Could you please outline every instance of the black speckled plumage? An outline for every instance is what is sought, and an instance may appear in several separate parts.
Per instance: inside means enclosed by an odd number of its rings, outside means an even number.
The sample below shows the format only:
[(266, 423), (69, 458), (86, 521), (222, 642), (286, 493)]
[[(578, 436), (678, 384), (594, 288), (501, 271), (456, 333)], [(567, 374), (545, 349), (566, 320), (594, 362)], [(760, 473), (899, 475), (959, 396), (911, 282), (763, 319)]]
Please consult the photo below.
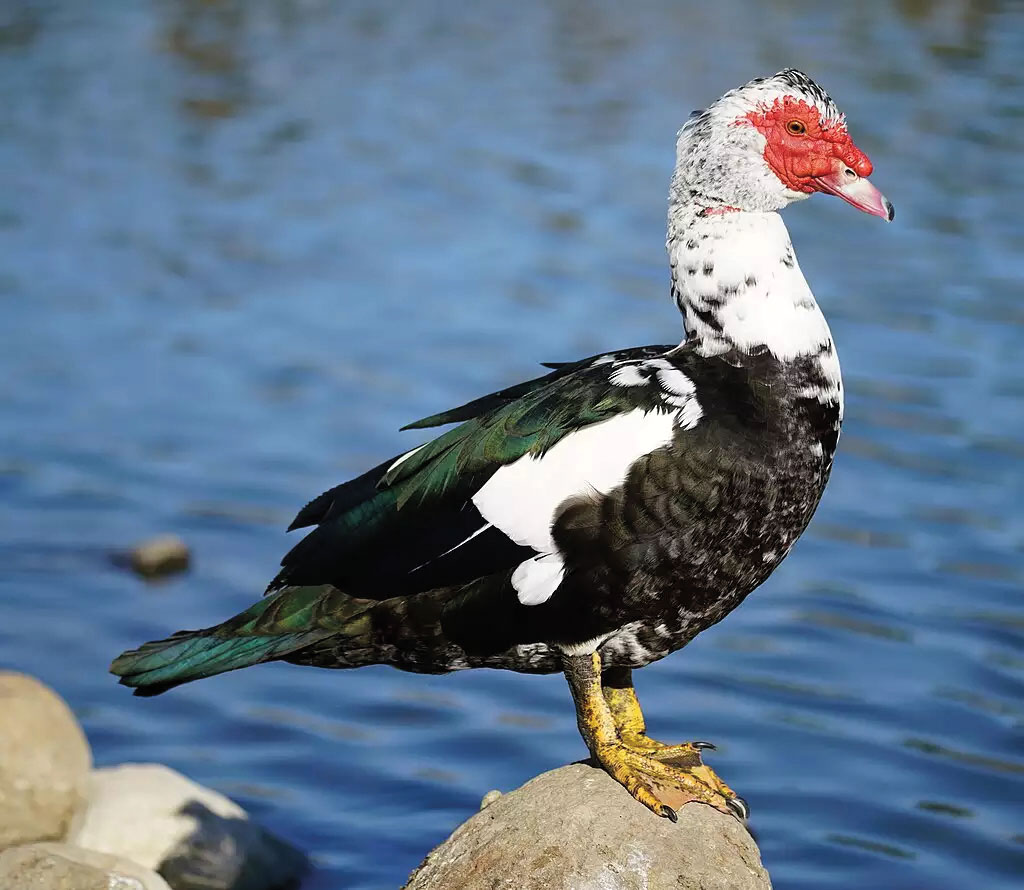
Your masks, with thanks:
[[(809, 521), (827, 481), (839, 425), (838, 406), (792, 394), (820, 384), (815, 358), (782, 364), (765, 351), (752, 355), (729, 352), (708, 360), (689, 345), (619, 351), (565, 366), (516, 390), (486, 397), (438, 418), (486, 425), (517, 407), (528, 392), (542, 403), (568, 403), (587, 391), (589, 400), (621, 412), (637, 406), (659, 411), (657, 384), (623, 388), (608, 381), (625, 364), (642, 368), (658, 356), (691, 380), (705, 415), (693, 429), (677, 429), (671, 443), (634, 463), (621, 487), (602, 498), (583, 496), (569, 500), (555, 520), (553, 535), (569, 566), (564, 581), (548, 602), (523, 606), (511, 584), (512, 569), (531, 552), (495, 532), (494, 539), (478, 535), (454, 563), (421, 574), (411, 570), (431, 552), (442, 553), (480, 524), (479, 514), (463, 496), (443, 510), (411, 511), (348, 551), (330, 521), (373, 496), (392, 460), (316, 499), (301, 512), (292, 526), (323, 523), (289, 553), (263, 609), (245, 635), (272, 638), (298, 631), (300, 646), (271, 656), (295, 663), (333, 668), (385, 663), (410, 671), (434, 673), (483, 665), (532, 673), (561, 670), (560, 645), (606, 637), (601, 652), (607, 666), (641, 667), (674, 651), (729, 612), (777, 566)], [(469, 511), (477, 518), (458, 524), (451, 519)], [(307, 604), (311, 589), (318, 591), (312, 611)], [(298, 597), (302, 608), (288, 607)]]
[(473, 583), (432, 590), (418, 596), (387, 599), (372, 608), (357, 645), (355, 637), (332, 637), (287, 657), (292, 662), (332, 667), (384, 661), (406, 670), (436, 672), (482, 665), (536, 673), (561, 670), (559, 651), (551, 646), (609, 636), (601, 650), (607, 666), (641, 667), (677, 649), (733, 609), (776, 568), (810, 520), (828, 478), (839, 425), (838, 406), (789, 395), (817, 382), (814, 361), (784, 365), (767, 354), (757, 356), (723, 355), (710, 362), (684, 347), (668, 353), (672, 363), (694, 380), (698, 399), (707, 405), (706, 422), (691, 430), (679, 430), (670, 446), (653, 452), (633, 466), (622, 488), (601, 499), (582, 497), (567, 504), (555, 522), (554, 537), (572, 570), (551, 600), (533, 607), (519, 604), (508, 580), (519, 554), (498, 572)]
[[(781, 218), (761, 208), (742, 213), (737, 200), (790, 202), (792, 193), (757, 195), (757, 176), (727, 195), (729, 152), (716, 157), (716, 138), (732, 152), (736, 129), (713, 108), (696, 114), (681, 132), (669, 214), (669, 250), (673, 298), (683, 316), (688, 338), (681, 345), (640, 347), (549, 366), (549, 373), (408, 425), (412, 431), (454, 424), (434, 439), (322, 494), (301, 509), (290, 527), (310, 529), (285, 557), (263, 600), (220, 625), (147, 644), (116, 659), (112, 669), (139, 694), (155, 694), (180, 683), (268, 660), (339, 669), (381, 663), (410, 671), (434, 673), (483, 666), (530, 672), (562, 671), (563, 658), (596, 651), (604, 668), (639, 668), (678, 649), (740, 604), (784, 559), (812, 517), (828, 480), (842, 419), (842, 386), (831, 334), (802, 275)], [(792, 89), (833, 117), (839, 113), (823, 91), (798, 72), (787, 71), (728, 94), (719, 101), (736, 104), (748, 89), (754, 103), (770, 89)]]

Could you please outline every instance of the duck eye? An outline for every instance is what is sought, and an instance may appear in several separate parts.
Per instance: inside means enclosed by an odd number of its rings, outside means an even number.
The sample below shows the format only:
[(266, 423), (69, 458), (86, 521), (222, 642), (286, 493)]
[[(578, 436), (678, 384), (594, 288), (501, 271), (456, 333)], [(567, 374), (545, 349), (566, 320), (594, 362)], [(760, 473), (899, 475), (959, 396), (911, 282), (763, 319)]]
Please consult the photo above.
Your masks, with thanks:
[(801, 120), (791, 120), (786, 124), (786, 128), (789, 133), (793, 135), (804, 135), (806, 132), (806, 126)]

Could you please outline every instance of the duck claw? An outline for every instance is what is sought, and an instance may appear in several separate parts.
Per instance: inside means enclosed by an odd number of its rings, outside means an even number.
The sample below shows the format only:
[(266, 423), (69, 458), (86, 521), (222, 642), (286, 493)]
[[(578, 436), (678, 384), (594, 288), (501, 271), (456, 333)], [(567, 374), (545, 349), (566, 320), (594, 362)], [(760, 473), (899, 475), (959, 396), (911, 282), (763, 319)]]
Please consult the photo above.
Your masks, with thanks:
[(750, 810), (749, 806), (743, 798), (737, 796), (726, 799), (726, 804), (730, 810), (739, 820), (745, 824), (749, 820)]

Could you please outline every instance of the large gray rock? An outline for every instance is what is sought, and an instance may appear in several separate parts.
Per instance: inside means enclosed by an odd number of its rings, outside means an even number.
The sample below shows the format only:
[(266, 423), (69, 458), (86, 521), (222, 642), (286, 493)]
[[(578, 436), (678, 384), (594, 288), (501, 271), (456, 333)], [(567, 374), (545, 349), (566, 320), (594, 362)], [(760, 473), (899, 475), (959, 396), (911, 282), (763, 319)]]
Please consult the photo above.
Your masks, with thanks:
[(76, 815), (84, 805), (91, 755), (87, 741), (73, 714), (61, 698), (38, 680), (21, 673), (2, 671), (0, 675), (0, 849), (20, 844), (63, 838)]
[(170, 890), (168, 884), (154, 872), (122, 858), (61, 843), (38, 843), (8, 849), (0, 854), (0, 887), (4, 890)]
[(91, 775), (89, 808), (69, 840), (80, 846), (126, 857), (161, 874), (175, 890), (276, 890), (295, 881), (307, 869), (304, 855), (252, 822), (244, 810), (227, 797), (195, 783), (166, 766), (155, 764), (129, 764), (95, 770)]
[(736, 819), (697, 802), (685, 805), (678, 811), (678, 824), (653, 814), (637, 803), (603, 771), (585, 764), (574, 764), (540, 775), (515, 791), (497, 797), (455, 831), (451, 837), (434, 850), (411, 877), (404, 890), (662, 890), (770, 890), (771, 884), (751, 835)]

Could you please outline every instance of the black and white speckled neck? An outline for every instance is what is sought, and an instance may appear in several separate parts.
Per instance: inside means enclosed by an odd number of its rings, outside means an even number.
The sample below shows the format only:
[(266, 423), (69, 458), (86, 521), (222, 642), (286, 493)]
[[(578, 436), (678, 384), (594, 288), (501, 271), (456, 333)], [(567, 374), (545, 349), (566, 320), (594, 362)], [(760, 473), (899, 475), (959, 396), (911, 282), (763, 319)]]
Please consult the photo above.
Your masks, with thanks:
[(670, 205), (667, 246), (670, 260), (673, 298), (682, 315), (687, 340), (701, 355), (711, 356), (734, 353), (740, 357), (768, 352), (782, 363), (802, 361), (814, 364), (814, 390), (806, 394), (837, 405), (842, 416), (843, 392), (839, 363), (829, 327), (802, 273), (785, 226), (779, 214), (730, 211), (707, 213), (700, 196), (692, 196), (688, 203)]

